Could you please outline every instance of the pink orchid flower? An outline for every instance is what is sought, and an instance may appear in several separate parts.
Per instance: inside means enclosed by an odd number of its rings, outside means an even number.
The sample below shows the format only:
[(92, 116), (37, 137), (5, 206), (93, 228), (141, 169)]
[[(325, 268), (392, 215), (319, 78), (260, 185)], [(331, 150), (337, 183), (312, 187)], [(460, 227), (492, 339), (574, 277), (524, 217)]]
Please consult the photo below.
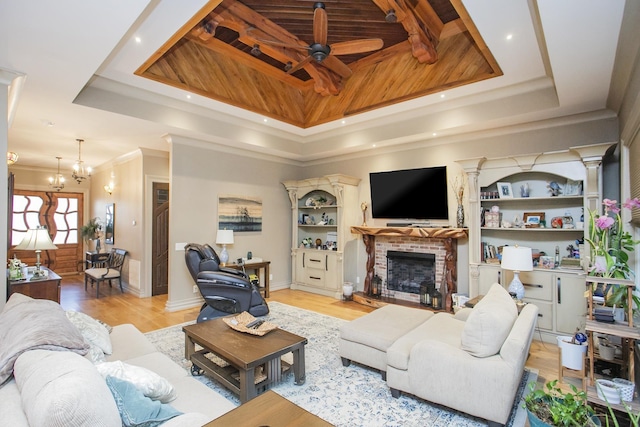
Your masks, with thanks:
[(623, 205), (626, 209), (640, 208), (640, 199), (636, 197), (637, 198), (631, 199), (629, 198)]
[(617, 200), (604, 199), (602, 203), (605, 207), (605, 212), (611, 211), (612, 213), (616, 214), (620, 212), (620, 208), (618, 208), (617, 204)]
[(615, 221), (614, 219), (605, 215), (598, 217), (595, 221), (596, 225), (599, 229), (604, 230), (608, 229), (614, 225)]

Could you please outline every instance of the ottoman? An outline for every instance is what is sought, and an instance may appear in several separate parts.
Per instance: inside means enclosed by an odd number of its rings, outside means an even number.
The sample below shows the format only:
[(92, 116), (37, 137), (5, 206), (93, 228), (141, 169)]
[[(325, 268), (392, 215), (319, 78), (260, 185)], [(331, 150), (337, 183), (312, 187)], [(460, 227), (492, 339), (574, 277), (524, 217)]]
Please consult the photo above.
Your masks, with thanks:
[(339, 351), (344, 367), (349, 366), (352, 361), (377, 369), (381, 372), (383, 379), (386, 380), (387, 357), (387, 349), (398, 339), (428, 320), (435, 314), (431, 311), (391, 304), (378, 309), (366, 315), (345, 324), (340, 328)]

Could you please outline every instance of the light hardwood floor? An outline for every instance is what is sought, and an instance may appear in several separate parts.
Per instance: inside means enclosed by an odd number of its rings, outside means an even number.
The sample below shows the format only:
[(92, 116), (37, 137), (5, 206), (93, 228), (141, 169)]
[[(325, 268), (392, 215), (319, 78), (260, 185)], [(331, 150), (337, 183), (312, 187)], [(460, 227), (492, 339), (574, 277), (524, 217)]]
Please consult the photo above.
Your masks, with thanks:
[[(143, 299), (127, 293), (122, 294), (117, 286), (110, 288), (105, 285), (101, 286), (101, 297), (96, 300), (94, 290), (90, 288), (86, 293), (84, 289), (83, 275), (63, 276), (61, 294), (61, 305), (66, 310), (80, 311), (112, 325), (130, 322), (143, 332), (146, 332), (190, 321), (195, 320), (199, 312), (199, 307), (175, 312), (165, 312), (167, 294)], [(286, 289), (271, 292), (268, 301), (275, 301), (347, 320), (353, 320), (373, 310), (373, 309), (354, 302), (348, 302), (300, 291)], [(542, 342), (537, 335), (534, 339), (526, 366), (538, 370), (538, 384), (558, 378), (558, 349), (556, 345)], [(580, 388), (581, 382), (576, 379), (566, 378), (562, 388), (568, 388), (569, 382)]]

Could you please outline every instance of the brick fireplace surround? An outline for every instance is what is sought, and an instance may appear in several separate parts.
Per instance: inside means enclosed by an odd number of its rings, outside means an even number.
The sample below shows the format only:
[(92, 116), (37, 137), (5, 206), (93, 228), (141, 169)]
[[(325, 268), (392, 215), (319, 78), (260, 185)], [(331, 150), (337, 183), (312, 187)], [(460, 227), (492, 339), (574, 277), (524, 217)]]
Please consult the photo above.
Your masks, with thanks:
[[(422, 228), (400, 227), (361, 227), (351, 227), (351, 232), (355, 234), (362, 234), (367, 253), (367, 272), (364, 285), (364, 294), (369, 295), (371, 288), (371, 281), (376, 273), (386, 281), (387, 270), (386, 255), (388, 250), (407, 252), (432, 253), (436, 255), (436, 286), (440, 285), (444, 278), (446, 285), (445, 289), (440, 286), (440, 290), (443, 295), (445, 303), (445, 310), (452, 311), (452, 294), (457, 292), (457, 239), (468, 238), (468, 229), (460, 228)], [(396, 292), (395, 298), (419, 303), (419, 295), (406, 293)]]

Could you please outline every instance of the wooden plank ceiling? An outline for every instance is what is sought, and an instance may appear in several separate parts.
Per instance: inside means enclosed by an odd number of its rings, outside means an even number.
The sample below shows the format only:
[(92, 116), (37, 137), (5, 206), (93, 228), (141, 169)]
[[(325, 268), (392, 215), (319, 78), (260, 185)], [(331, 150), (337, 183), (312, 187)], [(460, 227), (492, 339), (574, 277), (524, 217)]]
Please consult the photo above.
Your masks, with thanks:
[[(502, 75), (500, 68), (483, 41), (460, 0), (327, 0), (323, 2), (326, 22), (324, 27), (320, 11), (314, 25), (317, 2), (306, 0), (211, 0), (149, 59), (134, 74), (304, 128), (317, 125), (459, 86)], [(361, 39), (381, 39), (384, 47), (369, 52), (342, 54), (339, 43)], [(308, 58), (313, 43), (334, 48), (322, 62)], [(325, 33), (326, 41), (316, 39)], [(349, 50), (354, 44), (348, 43), (344, 50)]]

